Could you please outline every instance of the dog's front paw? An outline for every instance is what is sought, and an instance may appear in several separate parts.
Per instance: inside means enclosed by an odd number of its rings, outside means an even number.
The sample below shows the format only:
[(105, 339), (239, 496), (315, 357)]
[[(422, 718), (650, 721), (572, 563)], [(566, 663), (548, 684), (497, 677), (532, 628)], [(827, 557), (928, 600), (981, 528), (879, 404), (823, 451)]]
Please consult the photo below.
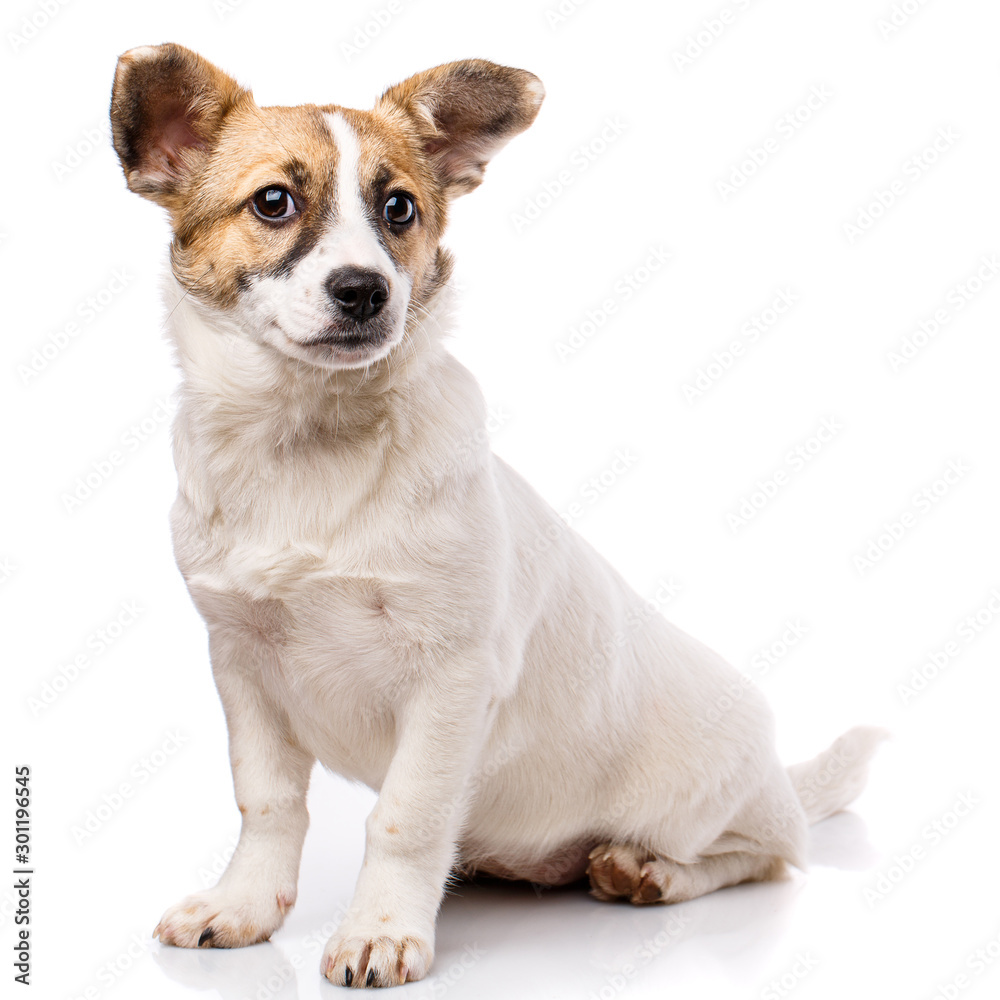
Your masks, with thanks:
[(214, 947), (233, 948), (251, 945), (266, 940), (281, 926), (285, 915), (295, 902), (295, 892), (263, 893), (216, 888), (189, 896), (165, 912), (153, 933), (162, 943), (182, 947)]
[(328, 941), (323, 954), (321, 971), (334, 985), (361, 987), (388, 987), (422, 979), (429, 969), (433, 959), (433, 947), (427, 937), (406, 931), (383, 917), (378, 928), (357, 924), (353, 926), (342, 926)]

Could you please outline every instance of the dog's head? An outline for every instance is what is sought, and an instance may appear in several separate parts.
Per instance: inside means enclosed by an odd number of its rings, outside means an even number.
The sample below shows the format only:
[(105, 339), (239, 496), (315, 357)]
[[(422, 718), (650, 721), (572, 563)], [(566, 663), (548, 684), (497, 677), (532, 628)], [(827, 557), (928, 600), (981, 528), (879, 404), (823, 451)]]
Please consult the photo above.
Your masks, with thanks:
[(534, 121), (544, 94), (540, 81), (530, 73), (480, 60), (454, 62), (420, 73), (386, 91), (370, 112), (336, 106), (258, 107), (249, 91), (195, 53), (174, 44), (132, 49), (118, 60), (111, 105), (112, 137), (130, 189), (167, 208), (173, 228), (172, 269), (182, 286), (204, 303), (235, 320), (241, 332), (294, 358), (327, 368), (362, 367), (385, 356), (403, 338), (408, 316), (426, 304), (449, 275), (449, 257), (439, 246), (450, 198), (478, 187), (490, 157)]

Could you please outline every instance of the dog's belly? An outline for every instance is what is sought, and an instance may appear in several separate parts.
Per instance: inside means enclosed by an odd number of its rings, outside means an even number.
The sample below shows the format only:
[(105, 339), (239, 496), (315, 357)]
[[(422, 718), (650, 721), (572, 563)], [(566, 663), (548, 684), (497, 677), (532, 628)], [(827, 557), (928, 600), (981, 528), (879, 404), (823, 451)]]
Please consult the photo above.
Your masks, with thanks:
[(589, 853), (596, 844), (596, 838), (569, 844), (541, 858), (523, 857), (468, 857), (460, 855), (460, 874), (467, 876), (486, 875), (506, 879), (527, 881), (546, 886), (556, 886), (567, 885), (583, 878), (586, 874), (589, 862)]

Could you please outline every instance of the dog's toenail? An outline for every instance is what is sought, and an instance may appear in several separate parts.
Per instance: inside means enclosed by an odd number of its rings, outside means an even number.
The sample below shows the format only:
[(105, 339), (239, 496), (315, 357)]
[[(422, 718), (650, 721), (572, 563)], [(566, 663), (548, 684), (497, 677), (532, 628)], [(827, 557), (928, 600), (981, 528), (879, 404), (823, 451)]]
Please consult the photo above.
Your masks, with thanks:
[(375, 984), (375, 973), (374, 969), (369, 969), (366, 979), (366, 987), (373, 987)]
[(209, 927), (203, 931), (198, 940), (198, 947), (202, 946), (207, 941), (211, 940), (214, 936), (214, 932), (213, 928)]
[(345, 985), (349, 987), (352, 985), (353, 980), (354, 976), (353, 971), (350, 967), (347, 967), (345, 971)]

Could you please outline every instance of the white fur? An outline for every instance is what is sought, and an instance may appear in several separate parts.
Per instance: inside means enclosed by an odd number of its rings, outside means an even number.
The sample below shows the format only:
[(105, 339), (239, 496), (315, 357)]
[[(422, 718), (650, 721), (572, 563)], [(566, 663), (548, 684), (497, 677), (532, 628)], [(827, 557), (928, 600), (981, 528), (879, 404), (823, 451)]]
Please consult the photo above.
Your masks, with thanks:
[[(435, 913), (451, 865), (496, 864), (532, 876), (569, 844), (642, 843), (661, 859), (686, 865), (733, 852), (803, 864), (806, 818), (790, 778), (774, 754), (770, 712), (753, 688), (715, 723), (720, 696), (739, 676), (715, 654), (643, 607), (640, 597), (484, 444), (485, 407), (471, 375), (442, 348), (429, 321), (412, 332), (390, 367), (337, 373), (305, 368), (215, 324), (206, 309), (179, 292), (170, 323), (185, 375), (174, 440), (181, 489), (172, 515), (177, 559), (211, 634), (213, 667), (230, 725), (237, 797), (245, 811), (243, 840), (210, 908), (251, 908), (268, 932), (280, 923), (276, 898), (291, 902), (305, 825), (304, 800), (312, 760), (382, 791), (367, 824), (368, 846), (354, 907), (325, 954), (333, 981), (373, 936), (417, 942), (408, 975), (416, 979), (430, 964)], [(824, 787), (838, 788), (868, 760), (867, 744)], [(809, 818), (846, 804), (842, 796)]]
[[(362, 958), (380, 983), (421, 978), (432, 961), (435, 917), (449, 872), (458, 864), (557, 883), (580, 874), (589, 854), (646, 872), (667, 900), (690, 897), (737, 880), (770, 876), (783, 860), (803, 866), (809, 790), (809, 821), (844, 806), (857, 789), (877, 734), (860, 730), (790, 776), (775, 755), (770, 711), (753, 687), (724, 712), (721, 698), (740, 676), (717, 655), (661, 618), (487, 446), (484, 402), (473, 378), (440, 344), (440, 302), (383, 358), (362, 371), (304, 364), (171, 285), (170, 328), (184, 377), (174, 435), (180, 491), (171, 516), (178, 562), (210, 634), (212, 665), (229, 724), (236, 796), (245, 818), (239, 847), (219, 886), (166, 912), (158, 930), (163, 940), (193, 947), (211, 927), (212, 944), (250, 943), (272, 933), (295, 897), (309, 773), (314, 761), (379, 790), (353, 906), (324, 953), (323, 972), (341, 984)], [(350, 253), (369, 266), (377, 259), (348, 200), (342, 228), (315, 252), (321, 264), (304, 282)], [(333, 118), (345, 179), (352, 168), (349, 129)]]

